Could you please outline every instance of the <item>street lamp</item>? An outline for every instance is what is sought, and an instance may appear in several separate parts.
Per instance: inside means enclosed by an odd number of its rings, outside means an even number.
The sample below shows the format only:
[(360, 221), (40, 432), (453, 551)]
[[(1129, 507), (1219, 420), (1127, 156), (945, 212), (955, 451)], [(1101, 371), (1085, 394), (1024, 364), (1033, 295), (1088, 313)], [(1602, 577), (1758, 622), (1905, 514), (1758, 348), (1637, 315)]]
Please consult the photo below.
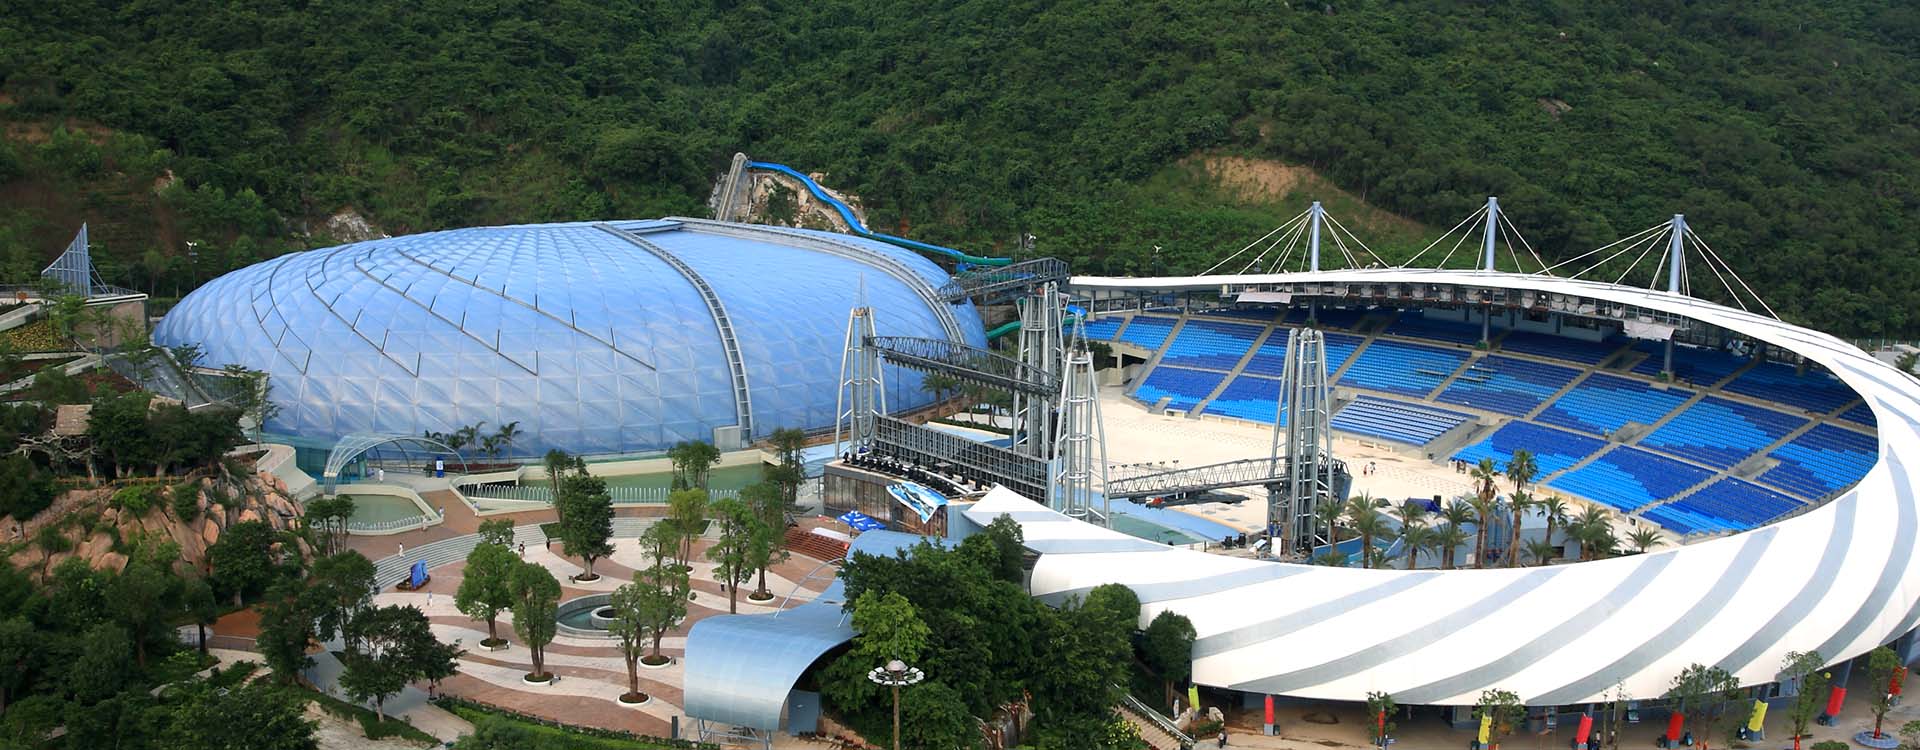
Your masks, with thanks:
[(893, 750), (900, 750), (900, 688), (918, 683), (926, 677), (922, 670), (906, 665), (902, 660), (894, 659), (883, 666), (875, 668), (868, 673), (868, 679), (879, 685), (892, 688), (894, 706), (893, 719)]

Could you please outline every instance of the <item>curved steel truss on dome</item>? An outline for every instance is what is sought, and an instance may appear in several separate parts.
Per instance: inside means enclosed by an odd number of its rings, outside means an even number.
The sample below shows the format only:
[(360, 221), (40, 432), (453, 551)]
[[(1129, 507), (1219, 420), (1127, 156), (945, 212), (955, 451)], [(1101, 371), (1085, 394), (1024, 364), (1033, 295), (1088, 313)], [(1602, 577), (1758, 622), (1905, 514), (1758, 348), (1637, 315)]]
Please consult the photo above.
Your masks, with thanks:
[(413, 463), (417, 454), (423, 460), (436, 454), (434, 450), (414, 452), (407, 447), (434, 449), (451, 455), (464, 471), (467, 464), (460, 452), (441, 441), (423, 436), (356, 433), (342, 437), (330, 451), (323, 469), (323, 482), (327, 495), (334, 492), (342, 471), (360, 457), (372, 451), (392, 445), (401, 452), (403, 461)]
[(1603, 281), (1480, 269), (1371, 269), (1141, 278), (1076, 277), (1070, 287), (1084, 295), (1218, 294), (1224, 301), (1255, 290), (1269, 295), (1344, 296), (1386, 304), (1423, 304), (1442, 292), (1476, 304), (1494, 300), (1660, 327), (1703, 326), (1783, 350), (1830, 371), (1864, 400), (1878, 422), (1878, 461), (1857, 484), (1817, 507), (1757, 529), (1646, 554), (1546, 567), (1457, 571), (1354, 570), (1243, 560), (1142, 544), (1049, 513), (1024, 500), (981, 504), (971, 513), (1011, 512), (1042, 557), (1032, 576), (1032, 593), (1058, 599), (1110, 581), (1130, 585), (1143, 602), (1142, 623), (1166, 609), (1188, 616), (1197, 629), (1193, 675), (1199, 683), (1244, 691), (1356, 701), (1371, 691), (1387, 691), (1403, 704), (1467, 705), (1486, 689), (1511, 689), (1533, 706), (1593, 702), (1619, 685), (1630, 695), (1660, 695), (1680, 669), (1692, 663), (1720, 666), (1748, 685), (1771, 683), (1789, 651), (1816, 651), (1837, 662), (1855, 657), (1920, 627), (1920, 521), (1920, 494), (1912, 468), (1920, 463), (1920, 382), (1841, 339), (1752, 312), (1676, 293)]

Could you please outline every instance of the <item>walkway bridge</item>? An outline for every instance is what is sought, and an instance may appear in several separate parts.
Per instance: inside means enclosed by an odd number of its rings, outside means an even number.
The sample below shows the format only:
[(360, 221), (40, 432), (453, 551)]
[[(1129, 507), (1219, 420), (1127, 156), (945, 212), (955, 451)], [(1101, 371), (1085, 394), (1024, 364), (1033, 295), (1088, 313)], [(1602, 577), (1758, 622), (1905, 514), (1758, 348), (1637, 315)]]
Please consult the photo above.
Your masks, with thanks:
[[(1108, 481), (1105, 494), (1111, 499), (1131, 499), (1178, 496), (1226, 488), (1252, 486), (1283, 487), (1288, 479), (1289, 458), (1285, 457), (1259, 457), (1203, 466), (1174, 469)], [(1352, 480), (1343, 461), (1331, 460), (1334, 479), (1333, 484), (1336, 495), (1344, 498)]]
[(999, 267), (976, 267), (956, 274), (939, 291), (948, 302), (955, 303), (971, 299), (985, 303), (1023, 295), (1032, 288), (1048, 282), (1065, 283), (1069, 278), (1069, 268), (1066, 262), (1055, 258), (1037, 258)]
[(1057, 377), (1029, 364), (981, 348), (946, 340), (908, 337), (876, 336), (868, 339), (867, 345), (875, 348), (887, 362), (921, 371), (946, 375), (963, 381), (977, 383), (1005, 390), (1048, 397), (1057, 397), (1061, 388)]

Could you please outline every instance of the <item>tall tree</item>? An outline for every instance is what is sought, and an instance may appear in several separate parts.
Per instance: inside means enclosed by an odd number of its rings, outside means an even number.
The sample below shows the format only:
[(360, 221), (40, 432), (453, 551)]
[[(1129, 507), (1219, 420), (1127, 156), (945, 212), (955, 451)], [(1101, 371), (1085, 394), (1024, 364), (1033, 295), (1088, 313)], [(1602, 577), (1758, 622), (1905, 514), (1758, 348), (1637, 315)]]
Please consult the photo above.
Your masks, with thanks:
[(1882, 737), (1882, 731), (1885, 714), (1891, 709), (1895, 697), (1891, 688), (1891, 681), (1896, 670), (1902, 667), (1901, 661), (1897, 654), (1891, 647), (1883, 645), (1870, 652), (1867, 661), (1869, 685), (1872, 689), (1869, 693), (1869, 706), (1875, 717), (1874, 734), (1875, 739)]
[[(180, 611), (181, 582), (165, 564), (147, 559), (148, 555), (137, 552), (122, 572), (111, 581), (108, 597), (116, 619), (128, 632), (135, 648), (136, 664), (142, 668), (147, 666), (147, 644), (161, 635), (157, 631)], [(177, 546), (169, 545), (177, 557)]]
[(482, 520), (478, 528), (478, 533), (483, 544), (503, 546), (511, 545), (514, 535), (514, 527), (511, 520), (504, 518)]
[(769, 567), (788, 558), (785, 542), (785, 533), (787, 526), (785, 511), (787, 507), (777, 486), (768, 482), (752, 484), (740, 492), (740, 497), (748, 506), (757, 523), (755, 527), (755, 538), (748, 548), (750, 562), (757, 571), (757, 582), (749, 600), (766, 601), (773, 597), (767, 587), (766, 574)]
[(260, 631), (256, 644), (267, 665), (282, 683), (291, 684), (299, 673), (314, 664), (306, 650), (313, 638), (317, 608), (300, 582), (287, 580), (276, 584), (264, 596), (260, 604)]
[(264, 591), (278, 575), (278, 556), (274, 550), (278, 540), (275, 534), (263, 521), (242, 521), (226, 528), (217, 541), (208, 550), (207, 557), (212, 569), (212, 580), (217, 588), (232, 596), (236, 606), (246, 598)]
[(376, 568), (372, 562), (356, 551), (348, 550), (315, 560), (308, 578), (309, 593), (320, 606), (315, 633), (323, 640), (329, 640), (337, 635), (341, 637), (348, 652), (356, 650), (357, 644), (351, 623), (357, 615), (371, 605), (375, 587)]
[(738, 498), (725, 498), (714, 503), (712, 509), (715, 519), (720, 525), (720, 535), (707, 552), (708, 559), (715, 563), (714, 578), (725, 586), (728, 594), (729, 613), (737, 613), (738, 585), (751, 579), (757, 564), (764, 555), (756, 556), (760, 522), (748, 505)]
[(1314, 517), (1326, 530), (1327, 534), (1326, 538), (1329, 551), (1337, 549), (1338, 541), (1338, 524), (1346, 510), (1345, 504), (1335, 497), (1324, 497), (1313, 508)]
[(798, 490), (805, 480), (805, 473), (802, 455), (806, 442), (806, 436), (803, 431), (793, 428), (781, 428), (774, 431), (769, 439), (774, 448), (778, 459), (776, 464), (765, 472), (767, 479), (779, 489), (782, 502), (790, 508), (798, 502)]
[(1516, 488), (1508, 497), (1507, 504), (1510, 514), (1509, 540), (1504, 553), (1503, 567), (1517, 567), (1521, 550), (1520, 533), (1524, 517), (1533, 503), (1530, 492)]
[(1546, 524), (1546, 540), (1558, 547), (1558, 543), (1554, 542), (1556, 531), (1561, 530), (1567, 523), (1569, 519), (1570, 506), (1564, 498), (1556, 494), (1552, 494), (1545, 498), (1536, 502), (1535, 506), (1545, 518)]
[(708, 490), (708, 479), (710, 470), (720, 460), (720, 453), (716, 447), (704, 441), (681, 441), (668, 450), (674, 476), (673, 489), (680, 490), (695, 489)]
[(642, 573), (636, 584), (642, 586), (636, 617), (651, 641), (652, 653), (643, 659), (649, 666), (666, 664), (669, 659), (661, 654), (661, 644), (664, 636), (683, 621), (688, 613), (687, 604), (690, 587), (690, 576), (684, 568), (664, 564), (664, 547), (651, 548), (655, 563)]
[(1684, 668), (1674, 679), (1665, 697), (1675, 702), (1684, 710), (1696, 729), (1696, 739), (1703, 750), (1708, 750), (1713, 739), (1719, 737), (1724, 725), (1730, 717), (1736, 726), (1745, 716), (1746, 702), (1742, 700), (1739, 679), (1720, 667), (1695, 664)]
[(207, 651), (207, 628), (214, 624), (220, 615), (220, 606), (211, 586), (203, 577), (192, 576), (184, 579), (183, 590), (181, 596), (182, 606), (189, 620), (197, 626), (197, 637), (196, 641), (199, 651), (204, 655)]
[(1825, 669), (1826, 658), (1816, 651), (1802, 652), (1794, 651), (1785, 655), (1783, 666), (1775, 680), (1783, 684), (1793, 683), (1795, 690), (1793, 701), (1788, 705), (1787, 716), (1791, 727), (1794, 750), (1800, 750), (1802, 737), (1806, 736), (1812, 721), (1824, 708), (1829, 677)]
[(1475, 569), (1484, 568), (1487, 557), (1487, 529), (1495, 511), (1498, 492), (1497, 480), (1500, 474), (1492, 458), (1482, 458), (1472, 469), (1470, 473), (1476, 487), (1476, 493), (1471, 501), (1471, 505), (1475, 512), (1475, 520), (1476, 532), (1474, 553)]
[(516, 601), (512, 587), (512, 578), (518, 566), (522, 564), (515, 552), (500, 544), (481, 544), (469, 552), (460, 585), (455, 593), (455, 603), (459, 611), (474, 619), (486, 621), (488, 637), (481, 642), (482, 647), (491, 648), (503, 645), (507, 642), (497, 635), (497, 618), (499, 613), (512, 607)]
[(1386, 522), (1376, 506), (1376, 499), (1362, 491), (1350, 499), (1347, 505), (1347, 515), (1349, 524), (1359, 534), (1361, 541), (1362, 568), (1372, 568), (1378, 556), (1373, 545), (1373, 539), (1387, 531)]
[(626, 665), (630, 689), (619, 698), (624, 703), (635, 704), (647, 702), (650, 697), (638, 688), (638, 663), (645, 651), (648, 633), (648, 599), (653, 593), (645, 583), (635, 582), (621, 586), (610, 595), (609, 603), (612, 613), (607, 629), (618, 641), (618, 648)]
[(1173, 690), (1176, 683), (1185, 681), (1191, 673), (1193, 644), (1197, 634), (1189, 619), (1171, 610), (1163, 610), (1150, 622), (1141, 641), (1141, 652), (1147, 665), (1163, 679), (1163, 706), (1170, 708), (1173, 702)]
[(552, 677), (544, 668), (544, 647), (554, 639), (557, 629), (556, 610), (561, 591), (559, 583), (544, 566), (531, 563), (521, 563), (516, 566), (510, 579), (510, 585), (514, 600), (512, 611), (514, 616), (513, 627), (529, 649), (533, 670), (527, 678), (540, 682), (549, 681)]
[(671, 492), (669, 496), (669, 511), (668, 520), (679, 533), (681, 540), (680, 560), (683, 565), (690, 565), (692, 542), (705, 531), (708, 518), (708, 496), (706, 491), (701, 489), (683, 489)]
[(1474, 718), (1489, 724), (1490, 750), (1498, 750), (1502, 739), (1517, 729), (1525, 714), (1524, 707), (1515, 693), (1505, 690), (1489, 689), (1483, 691), (1474, 708)]
[(563, 477), (555, 504), (559, 519), (559, 533), (565, 553), (580, 558), (585, 561), (585, 573), (577, 580), (590, 581), (599, 579), (592, 569), (596, 560), (612, 553), (612, 504), (604, 480), (583, 473)]
[(451, 673), (459, 652), (458, 648), (439, 642), (433, 635), (425, 614), (415, 607), (392, 605), (368, 609), (355, 617), (349, 626), (353, 640), (362, 647), (346, 654), (340, 685), (357, 700), (370, 700), (374, 703), (377, 717), (384, 722), (384, 701), (414, 681)]
[(41, 654), (46, 645), (33, 625), (23, 615), (15, 614), (0, 622), (0, 715), (4, 715), (10, 699), (23, 693), (31, 684), (32, 677), (41, 667)]

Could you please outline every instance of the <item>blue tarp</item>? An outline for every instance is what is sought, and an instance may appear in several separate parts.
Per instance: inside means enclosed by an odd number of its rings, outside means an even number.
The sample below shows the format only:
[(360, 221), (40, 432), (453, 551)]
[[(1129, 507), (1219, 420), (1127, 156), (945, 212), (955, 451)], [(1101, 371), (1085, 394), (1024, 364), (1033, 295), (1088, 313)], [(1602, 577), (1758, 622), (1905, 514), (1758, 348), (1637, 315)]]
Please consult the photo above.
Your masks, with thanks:
[(425, 560), (418, 560), (411, 566), (409, 584), (410, 588), (416, 589), (422, 586), (428, 578), (427, 568), (427, 564)]
[(856, 531), (862, 532), (880, 530), (885, 528), (885, 524), (857, 511), (851, 511), (838, 517), (839, 520), (847, 524)]

